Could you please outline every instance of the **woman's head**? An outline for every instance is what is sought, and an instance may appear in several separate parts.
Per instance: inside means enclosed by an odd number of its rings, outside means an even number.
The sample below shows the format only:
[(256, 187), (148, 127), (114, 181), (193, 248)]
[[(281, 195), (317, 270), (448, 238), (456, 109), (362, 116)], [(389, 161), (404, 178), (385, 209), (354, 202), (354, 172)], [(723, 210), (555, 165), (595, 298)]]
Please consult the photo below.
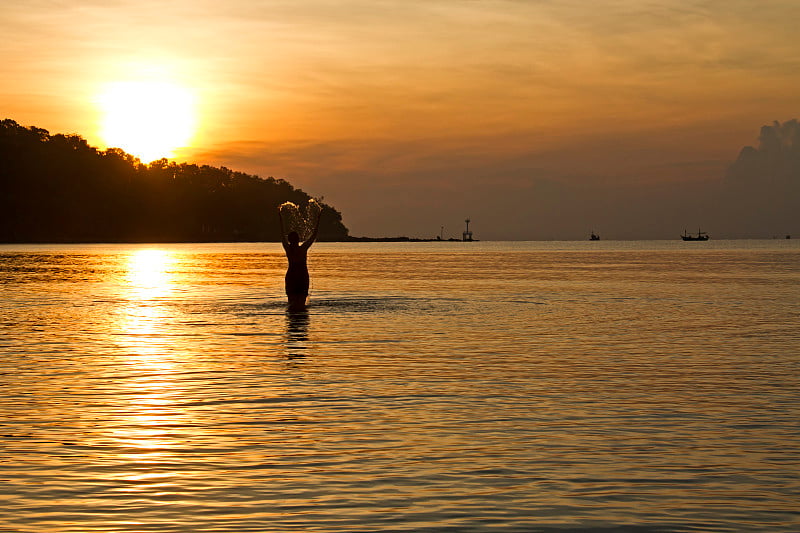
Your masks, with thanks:
[(300, 240), (299, 234), (295, 231), (291, 231), (287, 236), (287, 239), (290, 244), (299, 244)]

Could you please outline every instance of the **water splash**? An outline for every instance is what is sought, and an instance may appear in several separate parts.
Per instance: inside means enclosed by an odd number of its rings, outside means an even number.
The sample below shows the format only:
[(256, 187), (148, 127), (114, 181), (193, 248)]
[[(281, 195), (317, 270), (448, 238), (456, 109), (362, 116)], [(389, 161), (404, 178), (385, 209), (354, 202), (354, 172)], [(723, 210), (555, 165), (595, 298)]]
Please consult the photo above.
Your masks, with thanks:
[(321, 205), (314, 199), (312, 198), (302, 207), (292, 202), (287, 201), (280, 205), (279, 209), (282, 215), (284, 221), (284, 225), (287, 232), (296, 231), (303, 242), (312, 236), (318, 216), (322, 209)]

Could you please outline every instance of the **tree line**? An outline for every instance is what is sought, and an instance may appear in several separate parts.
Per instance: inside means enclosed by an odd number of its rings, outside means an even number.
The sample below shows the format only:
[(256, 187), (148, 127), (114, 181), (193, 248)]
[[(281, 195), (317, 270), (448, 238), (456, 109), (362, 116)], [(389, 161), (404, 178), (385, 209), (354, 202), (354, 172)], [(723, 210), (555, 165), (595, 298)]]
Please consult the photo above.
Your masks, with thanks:
[[(162, 158), (147, 165), (117, 147), (99, 151), (78, 135), (52, 134), (38, 127), (23, 127), (11, 119), (0, 120), (0, 242), (211, 242), (280, 241), (280, 229), (277, 223), (277, 207), (284, 202), (305, 203), (312, 197), (283, 179), (263, 178), (222, 167), (172, 162)], [(319, 240), (339, 241), (348, 239), (348, 231), (336, 209), (320, 201), (323, 209), (319, 234)]]

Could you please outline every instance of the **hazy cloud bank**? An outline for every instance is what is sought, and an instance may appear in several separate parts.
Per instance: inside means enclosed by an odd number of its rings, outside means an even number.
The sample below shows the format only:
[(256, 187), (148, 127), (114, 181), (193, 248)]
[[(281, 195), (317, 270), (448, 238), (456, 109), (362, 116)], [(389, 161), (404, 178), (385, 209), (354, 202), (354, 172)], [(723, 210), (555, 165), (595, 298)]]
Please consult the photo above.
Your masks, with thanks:
[(223, 164), (265, 176), (283, 177), (313, 195), (320, 195), (343, 212), (344, 221), (354, 235), (433, 237), (445, 225), (445, 236), (460, 236), (465, 218), (470, 216), (476, 236), (483, 239), (584, 239), (592, 229), (608, 239), (672, 239), (685, 229), (696, 231), (699, 226), (716, 238), (764, 238), (791, 233), (800, 236), (798, 224), (800, 171), (799, 149), (800, 125), (794, 120), (763, 127), (756, 147), (745, 147), (737, 160), (701, 159), (702, 151), (695, 152), (680, 143), (632, 136), (590, 140), (578, 138), (558, 148), (536, 146), (534, 139), (529, 150), (520, 149), (518, 140), (505, 154), (486, 147), (499, 145), (474, 138), (448, 144), (419, 141), (396, 142), (355, 140), (278, 146), (256, 142), (219, 147), (220, 151), (197, 155), (199, 159), (225, 159)]

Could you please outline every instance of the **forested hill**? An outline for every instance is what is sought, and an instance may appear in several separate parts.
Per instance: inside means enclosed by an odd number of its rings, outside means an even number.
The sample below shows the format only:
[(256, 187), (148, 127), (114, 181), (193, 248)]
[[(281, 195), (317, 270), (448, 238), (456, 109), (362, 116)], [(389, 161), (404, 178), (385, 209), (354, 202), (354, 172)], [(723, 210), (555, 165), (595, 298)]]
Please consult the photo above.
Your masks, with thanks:
[[(262, 178), (221, 167), (169, 162), (164, 159), (145, 165), (120, 149), (98, 150), (76, 135), (51, 134), (41, 128), (21, 126), (11, 119), (0, 121), (0, 242), (183, 242), (280, 241), (280, 231), (277, 218), (277, 207), (286, 200), (303, 205), (311, 197), (282, 179)], [(341, 222), (341, 213), (322, 202), (323, 208), (319, 239), (332, 241), (348, 239), (348, 230)]]

